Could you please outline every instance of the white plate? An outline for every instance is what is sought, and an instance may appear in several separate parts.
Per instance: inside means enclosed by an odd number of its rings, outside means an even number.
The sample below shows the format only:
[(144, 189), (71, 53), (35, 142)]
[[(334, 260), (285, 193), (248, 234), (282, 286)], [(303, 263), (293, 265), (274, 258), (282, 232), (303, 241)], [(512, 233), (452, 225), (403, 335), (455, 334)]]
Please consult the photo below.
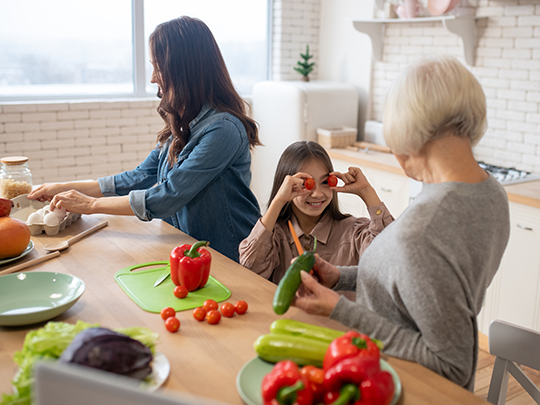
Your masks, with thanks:
[(154, 392), (155, 391), (164, 384), (168, 377), (170, 372), (170, 364), (167, 357), (163, 353), (156, 351), (153, 361), (152, 366), (152, 372), (150, 375), (151, 382), (142, 382), (140, 387), (150, 392)]
[(29, 253), (34, 249), (34, 245), (33, 241), (30, 240), (30, 241), (26, 249), (18, 256), (9, 258), (1, 259), (0, 261), (0, 265), (2, 265), (19, 259), (25, 256)]

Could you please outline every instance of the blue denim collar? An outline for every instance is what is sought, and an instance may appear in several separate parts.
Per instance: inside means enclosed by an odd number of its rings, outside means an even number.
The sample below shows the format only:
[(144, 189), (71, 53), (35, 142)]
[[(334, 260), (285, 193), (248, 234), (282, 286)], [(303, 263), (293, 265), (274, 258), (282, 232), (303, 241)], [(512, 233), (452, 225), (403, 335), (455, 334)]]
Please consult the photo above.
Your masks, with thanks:
[(199, 113), (189, 124), (190, 130), (202, 119), (211, 108), (208, 102), (205, 102), (202, 107), (200, 112)]

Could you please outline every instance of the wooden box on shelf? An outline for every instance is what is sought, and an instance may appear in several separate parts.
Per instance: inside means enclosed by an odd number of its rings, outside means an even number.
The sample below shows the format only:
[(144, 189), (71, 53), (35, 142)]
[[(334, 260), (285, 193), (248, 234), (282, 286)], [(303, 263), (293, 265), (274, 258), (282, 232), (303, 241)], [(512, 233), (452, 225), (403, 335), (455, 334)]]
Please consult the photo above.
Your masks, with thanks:
[(318, 143), (322, 146), (326, 148), (344, 148), (348, 146), (353, 145), (356, 140), (357, 132), (357, 128), (347, 127), (341, 127), (337, 128), (332, 128), (328, 129), (324, 128), (317, 128), (318, 139)]

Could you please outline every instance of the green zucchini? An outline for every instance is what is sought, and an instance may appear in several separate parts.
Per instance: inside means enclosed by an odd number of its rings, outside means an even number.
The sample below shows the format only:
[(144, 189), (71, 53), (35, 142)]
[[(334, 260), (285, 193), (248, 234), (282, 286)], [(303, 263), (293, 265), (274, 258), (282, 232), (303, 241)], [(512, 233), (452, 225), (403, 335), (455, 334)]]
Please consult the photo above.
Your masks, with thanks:
[(287, 319), (280, 319), (273, 322), (270, 327), (271, 333), (278, 334), (283, 334), (308, 338), (329, 343), (335, 339), (343, 336), (346, 332), (336, 330)]
[[(330, 343), (335, 339), (343, 336), (346, 332), (336, 330), (287, 319), (280, 319), (273, 322), (270, 327), (271, 333), (278, 334), (282, 334), (302, 337), (324, 342)], [(370, 338), (378, 347), (382, 352), (384, 345), (380, 340), (374, 338)]]
[(301, 255), (291, 264), (283, 277), (280, 281), (276, 290), (273, 301), (273, 308), (275, 313), (279, 315), (283, 314), (288, 310), (301, 283), (301, 277), (300, 272), (305, 271), (309, 272), (313, 267), (315, 263), (315, 258), (314, 254), (317, 243), (317, 240), (315, 236), (314, 247), (313, 251), (305, 252)]
[(313, 365), (321, 367), (323, 362), (324, 356), (328, 348), (329, 343), (307, 338), (296, 336), (281, 334), (275, 334), (271, 333), (259, 337), (255, 342), (254, 347), (258, 355), (261, 359), (271, 363), (276, 363), (282, 360), (291, 360), (300, 366), (309, 365)]

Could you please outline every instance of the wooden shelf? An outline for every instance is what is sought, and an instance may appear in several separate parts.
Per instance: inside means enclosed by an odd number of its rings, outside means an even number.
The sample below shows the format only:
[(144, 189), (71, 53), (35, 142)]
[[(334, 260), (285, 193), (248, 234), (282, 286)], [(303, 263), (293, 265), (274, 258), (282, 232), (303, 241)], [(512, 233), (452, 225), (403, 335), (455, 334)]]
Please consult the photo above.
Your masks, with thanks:
[(383, 56), (385, 31), (386, 24), (405, 24), (412, 23), (441, 22), (448, 31), (461, 37), (464, 45), (464, 54), (466, 62), (470, 65), (474, 65), (477, 32), (476, 21), (485, 17), (481, 17), (465, 16), (461, 17), (451, 16), (442, 16), (440, 17), (431, 17), (407, 19), (382, 19), (360, 20), (353, 20), (353, 24), (355, 29), (370, 36), (372, 43), (373, 53), (376, 60), (381, 61)]

